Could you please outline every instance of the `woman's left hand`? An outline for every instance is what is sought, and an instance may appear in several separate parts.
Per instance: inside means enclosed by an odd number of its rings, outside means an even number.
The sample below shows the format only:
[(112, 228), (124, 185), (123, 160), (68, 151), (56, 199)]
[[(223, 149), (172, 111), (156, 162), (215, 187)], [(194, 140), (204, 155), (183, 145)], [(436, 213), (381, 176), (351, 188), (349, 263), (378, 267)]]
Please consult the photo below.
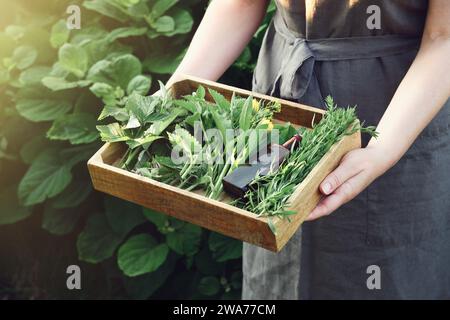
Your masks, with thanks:
[(358, 149), (351, 151), (345, 155), (337, 168), (324, 179), (320, 186), (320, 190), (325, 197), (319, 203), (306, 219), (308, 222), (330, 214), (341, 206), (354, 198), (378, 177), (386, 171), (392, 165), (388, 165), (386, 154), (373, 145), (368, 147)]

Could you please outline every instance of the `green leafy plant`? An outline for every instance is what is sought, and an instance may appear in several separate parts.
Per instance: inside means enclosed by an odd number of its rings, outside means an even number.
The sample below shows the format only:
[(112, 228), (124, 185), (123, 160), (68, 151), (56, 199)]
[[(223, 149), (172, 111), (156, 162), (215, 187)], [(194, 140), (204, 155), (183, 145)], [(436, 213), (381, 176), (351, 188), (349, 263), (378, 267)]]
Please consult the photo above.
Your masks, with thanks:
[[(155, 78), (164, 80), (173, 72), (183, 57), (192, 34), (192, 29), (202, 16), (207, 3), (199, 0), (86, 0), (62, 1), (58, 0), (38, 1), (19, 0), (2, 2), (3, 15), (0, 30), (0, 169), (2, 185), (0, 196), (0, 228), (18, 228), (18, 222), (31, 224), (27, 230), (36, 234), (36, 223), (53, 236), (75, 237), (79, 260), (98, 265), (109, 284), (109, 296), (120, 296), (144, 299), (154, 296), (187, 298), (205, 297), (204, 292), (213, 298), (239, 297), (240, 257), (240, 243), (171, 219), (159, 226), (142, 208), (93, 192), (86, 167), (86, 161), (100, 146), (100, 135), (115, 134), (121, 130), (114, 125), (99, 134), (96, 128), (98, 114), (103, 110), (102, 117), (115, 117), (118, 122), (129, 120), (131, 127), (138, 119), (129, 119), (124, 110), (140, 103), (138, 98), (157, 88)], [(263, 29), (228, 74), (228, 82), (237, 81), (240, 86), (247, 86)], [(135, 244), (150, 248), (167, 245), (168, 252), (165, 258), (158, 249), (155, 254), (162, 263), (149, 269), (146, 259), (137, 270), (129, 270), (129, 261), (133, 261)], [(69, 5), (79, 5), (82, 10), (82, 29), (70, 31), (66, 26), (66, 10)], [(220, 282), (219, 290), (199, 290), (201, 279), (208, 276), (214, 277)], [(130, 143), (139, 151), (147, 142), (136, 136)], [(60, 241), (55, 239), (50, 245), (57, 247)], [(141, 234), (149, 235), (142, 241), (143, 237), (135, 238)], [(54, 298), (62, 292), (53, 292)], [(188, 238), (193, 245), (186, 245)], [(181, 291), (179, 283), (185, 284)]]
[(277, 171), (270, 172), (268, 175), (258, 177), (253, 181), (244, 197), (236, 202), (236, 204), (246, 209), (259, 215), (286, 217), (296, 212), (286, 210), (286, 206), (290, 197), (297, 187), (307, 176), (332, 146), (346, 135), (350, 135), (357, 131), (366, 132), (376, 137), (376, 132), (374, 127), (364, 127), (357, 121), (356, 108), (337, 108), (332, 98), (329, 95), (326, 99), (327, 111), (319, 123), (313, 125), (312, 129), (300, 128), (298, 132), (302, 138), (299, 148), (294, 148)]

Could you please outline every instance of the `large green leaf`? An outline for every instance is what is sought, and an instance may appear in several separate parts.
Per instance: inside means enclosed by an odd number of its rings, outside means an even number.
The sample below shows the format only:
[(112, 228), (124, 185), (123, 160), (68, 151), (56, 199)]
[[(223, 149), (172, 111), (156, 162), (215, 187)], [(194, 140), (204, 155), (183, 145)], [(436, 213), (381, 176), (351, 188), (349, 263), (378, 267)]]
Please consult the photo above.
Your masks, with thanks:
[(163, 286), (166, 281), (175, 269), (177, 258), (175, 254), (169, 254), (166, 260), (163, 265), (155, 271), (150, 273), (147, 273), (143, 275), (134, 277), (124, 277), (124, 282), (125, 288), (128, 294), (131, 298), (136, 299), (146, 299), (150, 297), (154, 292)]
[(234, 259), (240, 258), (242, 255), (242, 242), (238, 241), (214, 232), (211, 232), (208, 241), (210, 250), (213, 252), (213, 256), (218, 262), (222, 262)]
[(92, 263), (97, 263), (109, 258), (113, 255), (116, 249), (122, 241), (124, 236), (118, 234), (113, 231), (105, 215), (103, 214), (94, 214), (89, 218), (83, 231), (79, 235), (77, 241), (77, 247), (80, 261), (81, 260)]
[(14, 66), (19, 69), (23, 70), (29, 67), (36, 61), (38, 54), (37, 50), (34, 48), (30, 46), (20, 46), (15, 49), (12, 56), (11, 60)]
[(47, 137), (52, 140), (67, 140), (74, 144), (80, 144), (89, 143), (94, 141), (98, 139), (99, 135), (96, 129), (96, 120), (94, 116), (90, 114), (86, 113), (73, 113), (61, 117), (54, 121), (52, 126), (47, 133)]
[(60, 155), (58, 151), (54, 149), (50, 149), (48, 150), (44, 150), (35, 160), (29, 168), (19, 185), (18, 193), (19, 197), (24, 205), (29, 206), (45, 201), (48, 198), (52, 198), (64, 190), (70, 182), (72, 178), (71, 171), (71, 167), (67, 163)]
[(128, 83), (127, 90), (128, 95), (132, 95), (130, 94), (135, 93), (142, 95), (146, 95), (148, 92), (151, 86), (151, 77), (143, 76), (144, 75), (139, 75), (135, 77)]
[(2, 189), (0, 192), (0, 225), (16, 223), (17, 222), (24, 219), (30, 215), (32, 211), (28, 208), (20, 205), (17, 196), (17, 185), (13, 185)]
[(119, 86), (124, 90), (126, 90), (130, 81), (135, 77), (142, 73), (142, 67), (140, 61), (134, 56), (130, 54), (126, 54), (115, 58), (110, 61), (108, 60), (102, 60), (94, 64), (89, 70), (87, 78), (92, 81), (106, 83), (114, 87)]
[(35, 66), (29, 68), (25, 70), (20, 74), (19, 81), (23, 86), (29, 86), (39, 84), (42, 80), (45, 77), (50, 73), (51, 69), (50, 67), (44, 66)]
[[(146, 35), (151, 39), (155, 38), (162, 35), (168, 37), (170, 37), (179, 34), (184, 34), (190, 32), (192, 28), (194, 22), (192, 16), (188, 11), (184, 9), (175, 8), (170, 10), (170, 16), (174, 22), (173, 28), (167, 29), (169, 23), (167, 18), (161, 17), (165, 19), (156, 25), (154, 21), (149, 21), (151, 26), (156, 29), (150, 29)], [(163, 28), (160, 27), (163, 26)]]
[(178, 0), (157, 0), (154, 4), (151, 10), (151, 14), (152, 18), (156, 19), (164, 14), (171, 8), (180, 1)]
[(106, 38), (108, 42), (113, 42), (117, 40), (118, 39), (144, 35), (147, 31), (146, 27), (125, 27), (121, 28), (115, 29), (114, 30), (110, 32)]
[(219, 291), (221, 286), (218, 278), (213, 276), (206, 276), (208, 277), (203, 277), (200, 281), (198, 287), (199, 292), (204, 295), (208, 296), (212, 296), (216, 295)]
[(106, 196), (104, 202), (105, 204), (106, 216), (111, 227), (114, 232), (124, 236), (128, 234), (132, 229), (141, 224), (145, 222), (146, 220), (142, 212), (142, 208), (139, 206), (134, 204), (111, 196)]
[(91, 194), (92, 190), (92, 186), (90, 181), (85, 179), (74, 179), (71, 183), (64, 191), (55, 197), (52, 201), (52, 207), (58, 209), (73, 208), (77, 207)]
[(201, 240), (201, 228), (197, 226), (187, 223), (185, 223), (182, 227), (171, 232), (166, 235), (167, 243), (170, 248), (179, 254), (183, 255), (192, 256), (198, 252)]
[(20, 150), (20, 155), (23, 162), (27, 164), (31, 165), (36, 158), (41, 152), (42, 150), (48, 146), (49, 142), (49, 141), (43, 134), (41, 135), (37, 135), (35, 136), (23, 145)]
[(110, 3), (110, 1), (106, 0), (93, 0), (89, 1), (85, 1), (83, 2), (83, 6), (90, 10), (96, 11), (97, 12), (108, 17), (112, 18), (121, 22), (124, 22), (129, 18), (128, 15)]
[(84, 77), (86, 71), (88, 67), (88, 56), (84, 48), (70, 44), (66, 43), (59, 50), (58, 54), (59, 62), (63, 68), (72, 73), (77, 77), (80, 78)]
[(28, 99), (23, 99), (19, 100), (16, 106), (19, 113), (25, 118), (31, 121), (36, 122), (53, 120), (67, 113), (72, 107), (72, 103), (69, 101), (59, 100), (48, 98), (38, 98), (34, 99), (30, 98)]
[(67, 24), (65, 20), (59, 20), (59, 21), (55, 23), (52, 27), (51, 31), (50, 42), (53, 48), (58, 48), (60, 47), (68, 41), (70, 34), (70, 30), (67, 26)]
[(159, 244), (149, 234), (140, 234), (130, 238), (119, 248), (118, 255), (118, 263), (119, 267), (126, 275), (131, 277), (140, 275), (157, 270), (162, 265), (166, 259), (169, 251), (168, 245), (164, 243)]
[(68, 234), (73, 231), (79, 220), (82, 212), (79, 208), (70, 208), (60, 209), (54, 208), (51, 204), (47, 204), (45, 208), (44, 213), (42, 224), (42, 228), (55, 235), (64, 235)]
[(161, 16), (152, 23), (152, 26), (157, 32), (162, 33), (172, 32), (175, 28), (175, 21), (172, 17), (168, 16)]
[(69, 81), (68, 82), (65, 78), (49, 76), (48, 77), (44, 77), (42, 80), (42, 84), (48, 88), (54, 91), (56, 91), (72, 89), (79, 87), (85, 87), (90, 85), (91, 81), (87, 80)]

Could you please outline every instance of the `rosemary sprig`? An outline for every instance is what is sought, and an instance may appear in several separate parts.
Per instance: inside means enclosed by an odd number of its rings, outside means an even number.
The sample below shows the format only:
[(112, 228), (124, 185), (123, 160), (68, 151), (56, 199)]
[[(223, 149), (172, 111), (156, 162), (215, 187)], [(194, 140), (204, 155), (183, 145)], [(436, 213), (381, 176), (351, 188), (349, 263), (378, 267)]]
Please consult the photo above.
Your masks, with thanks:
[(302, 137), (301, 146), (293, 150), (289, 156), (277, 170), (265, 176), (257, 177), (250, 186), (249, 190), (242, 199), (236, 200), (235, 205), (262, 216), (273, 216), (286, 217), (294, 213), (286, 210), (286, 206), (290, 197), (297, 187), (306, 177), (333, 145), (346, 135), (350, 135), (357, 131), (365, 132), (375, 136), (377, 135), (374, 127), (363, 127), (357, 120), (355, 108), (338, 108), (331, 97), (326, 98), (327, 111), (322, 120), (310, 130), (303, 128), (299, 128), (299, 133)]

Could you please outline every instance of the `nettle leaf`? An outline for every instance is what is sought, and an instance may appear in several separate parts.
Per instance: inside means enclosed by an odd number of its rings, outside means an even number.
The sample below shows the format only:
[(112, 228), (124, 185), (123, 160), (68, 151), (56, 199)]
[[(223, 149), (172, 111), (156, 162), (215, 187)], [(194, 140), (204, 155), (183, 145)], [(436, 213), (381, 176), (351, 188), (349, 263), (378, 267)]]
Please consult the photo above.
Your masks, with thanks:
[(22, 46), (18, 47), (14, 50), (13, 55), (11, 59), (12, 64), (19, 70), (23, 70), (29, 67), (36, 61), (38, 54), (37, 50), (34, 48), (30, 46)]
[(51, 198), (62, 192), (72, 180), (71, 167), (60, 155), (58, 151), (54, 149), (49, 149), (42, 152), (31, 165), (19, 184), (18, 192), (19, 198), (25, 206), (29, 206), (44, 202), (47, 198)]
[(131, 112), (136, 118), (139, 122), (142, 125), (146, 123), (149, 116), (154, 112), (155, 108), (159, 101), (158, 97), (150, 96), (144, 96), (137, 93), (133, 93), (127, 101), (125, 108)]
[(157, 32), (164, 33), (173, 31), (175, 28), (175, 21), (172, 17), (168, 16), (162, 16), (158, 18), (151, 25)]
[(116, 105), (117, 101), (117, 99), (115, 93), (115, 88), (114, 88), (110, 85), (106, 83), (101, 83), (97, 82), (99, 83), (95, 83), (90, 87), (90, 91), (96, 96), (99, 98), (101, 98), (104, 103), (108, 106), (112, 106)]
[(230, 103), (223, 95), (216, 91), (212, 89), (208, 89), (209, 92), (218, 106), (219, 106), (220, 110), (224, 112), (229, 112), (231, 109), (231, 105)]
[(158, 244), (154, 238), (147, 234), (140, 234), (130, 238), (119, 248), (118, 255), (118, 264), (120, 269), (128, 276), (133, 277), (157, 270), (166, 260), (169, 250), (169, 249), (166, 243)]
[(50, 42), (53, 48), (59, 48), (69, 40), (70, 33), (70, 29), (67, 26), (67, 22), (64, 20), (59, 20), (59, 21), (55, 23), (52, 27), (51, 31)]
[(88, 56), (84, 48), (70, 44), (66, 43), (60, 48), (58, 53), (59, 61), (60, 65), (65, 69), (73, 74), (77, 77), (80, 78), (84, 77), (86, 71), (88, 67)]
[(81, 203), (85, 201), (92, 192), (92, 187), (91, 183), (87, 180), (79, 179), (74, 179), (71, 183), (63, 192), (59, 194), (54, 198), (52, 200), (52, 207), (56, 209), (60, 209), (73, 208), (78, 207)]
[(195, 255), (198, 251), (200, 246), (201, 238), (201, 228), (197, 226), (187, 223), (185, 223), (182, 227), (171, 232), (166, 235), (167, 245), (173, 250), (179, 254), (189, 256)]
[(35, 122), (47, 121), (56, 119), (70, 111), (72, 109), (72, 105), (71, 101), (66, 100), (49, 96), (48, 98), (42, 97), (32, 97), (19, 99), (16, 105), (16, 108), (20, 115), (29, 120)]
[(87, 78), (92, 81), (106, 83), (114, 87), (119, 86), (124, 90), (126, 90), (130, 81), (135, 77), (142, 73), (142, 66), (138, 58), (130, 54), (126, 54), (115, 58), (110, 61), (106, 60), (102, 60), (93, 65), (89, 71)]
[(85, 1), (83, 2), (83, 6), (88, 9), (91, 10), (95, 11), (101, 14), (119, 21), (123, 23), (124, 22), (126, 22), (129, 18), (129, 16), (125, 13), (116, 7), (114, 5), (110, 4), (108, 0), (92, 0), (90, 1)]
[[(176, 107), (171, 114), (167, 115), (162, 119), (154, 122), (145, 132), (144, 134), (159, 135), (161, 135), (167, 127), (173, 123), (177, 117), (178, 117), (184, 113), (184, 110), (177, 108)], [(175, 133), (177, 133), (176, 130)]]
[(126, 141), (130, 139), (125, 133), (123, 129), (120, 125), (119, 123), (111, 123), (113, 124), (104, 125), (100, 125), (96, 126), (97, 130), (101, 133), (100, 134), (102, 141), (109, 142), (113, 142)]
[(206, 276), (208, 277), (203, 277), (200, 281), (198, 287), (199, 292), (204, 295), (208, 296), (212, 296), (216, 295), (219, 291), (221, 286), (220, 282), (218, 278), (213, 276)]
[(46, 230), (50, 233), (56, 235), (65, 235), (71, 233), (74, 229), (78, 222), (81, 216), (82, 212), (79, 208), (70, 208), (60, 209), (54, 208), (50, 203), (45, 206), (44, 213), (42, 224), (42, 228)]
[(106, 39), (110, 43), (115, 41), (118, 39), (145, 35), (147, 31), (147, 27), (143, 27), (139, 28), (135, 27), (122, 27), (124, 28), (119, 28), (115, 29), (109, 33)]
[(28, 217), (32, 212), (30, 208), (24, 207), (20, 205), (17, 196), (17, 185), (13, 185), (8, 187), (2, 187), (2, 190), (0, 192), (0, 225), (11, 224), (15, 223)]
[(213, 254), (214, 259), (218, 261), (218, 262), (222, 262), (239, 258), (242, 256), (242, 243), (239, 241), (222, 235), (214, 232), (211, 232), (208, 241), (209, 247)]
[(146, 220), (142, 212), (142, 208), (139, 206), (129, 202), (124, 201), (120, 199), (114, 197), (106, 196), (104, 202), (105, 204), (106, 216), (111, 227), (116, 233), (125, 236), (133, 229), (137, 226), (145, 222)]
[(118, 121), (121, 122), (125, 122), (129, 119), (129, 115), (126, 109), (122, 107), (108, 106), (108, 105), (103, 108), (103, 109), (98, 119), (98, 120), (102, 120), (108, 117), (112, 117)]
[(135, 149), (135, 148), (140, 146), (144, 146), (145, 150), (146, 148), (147, 150), (151, 143), (155, 141), (164, 138), (161, 136), (156, 136), (150, 135), (152, 136), (147, 136), (130, 140), (126, 142), (130, 149)]
[(146, 95), (150, 89), (151, 85), (151, 77), (147, 76), (139, 75), (135, 77), (129, 82), (129, 83), (127, 87), (127, 94), (130, 95), (133, 93), (136, 93), (142, 95)]
[(152, 18), (156, 19), (164, 14), (171, 8), (180, 1), (178, 0), (157, 0), (154, 4), (151, 10), (151, 14)]
[(84, 229), (79, 235), (77, 241), (77, 246), (79, 258), (80, 260), (92, 263), (98, 263), (111, 257), (114, 253), (116, 249), (120, 244), (123, 241), (124, 235), (120, 235), (114, 232), (109, 223), (106, 216), (103, 214), (95, 214), (90, 216)]
[(94, 116), (90, 114), (86, 113), (73, 113), (61, 117), (54, 121), (52, 126), (47, 132), (47, 137), (52, 140), (68, 140), (72, 144), (80, 144), (89, 143), (94, 141), (98, 139), (99, 135), (96, 129), (96, 120)]
[(56, 91), (72, 89), (79, 87), (85, 87), (90, 85), (92, 81), (86, 80), (72, 81), (68, 81), (64, 78), (58, 77), (49, 76), (51, 77), (44, 77), (42, 80), (42, 84), (46, 87), (54, 91)]
[(36, 67), (31, 67), (27, 69), (22, 72), (21, 73), (19, 77), (19, 82), (24, 86), (30, 86), (35, 85), (41, 83), (42, 79), (47, 76), (50, 72), (52, 68), (45, 66), (34, 66)]

